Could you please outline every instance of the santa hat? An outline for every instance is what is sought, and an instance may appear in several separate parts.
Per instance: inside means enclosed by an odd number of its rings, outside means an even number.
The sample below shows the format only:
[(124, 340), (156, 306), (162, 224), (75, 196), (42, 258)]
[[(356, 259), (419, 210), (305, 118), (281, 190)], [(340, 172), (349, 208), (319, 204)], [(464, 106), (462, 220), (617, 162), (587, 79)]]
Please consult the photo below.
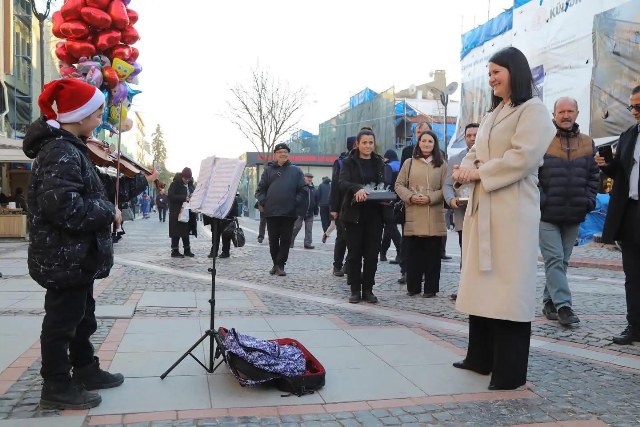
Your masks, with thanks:
[[(69, 78), (52, 81), (45, 85), (44, 89), (38, 100), (38, 104), (49, 125), (59, 128), (59, 123), (74, 123), (84, 119), (93, 113), (101, 106), (105, 103), (105, 96), (95, 87), (78, 79)], [(58, 112), (56, 113), (53, 108), (54, 101)]]

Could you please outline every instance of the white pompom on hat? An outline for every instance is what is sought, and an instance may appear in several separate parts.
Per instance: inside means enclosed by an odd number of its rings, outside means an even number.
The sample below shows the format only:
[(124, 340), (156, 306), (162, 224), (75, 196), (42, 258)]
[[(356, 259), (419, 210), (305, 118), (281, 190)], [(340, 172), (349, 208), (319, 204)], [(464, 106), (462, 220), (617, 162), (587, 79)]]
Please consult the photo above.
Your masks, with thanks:
[[(92, 114), (105, 103), (105, 97), (99, 89), (78, 79), (70, 78), (66, 78), (52, 81), (46, 84), (43, 91), (38, 99), (38, 104), (49, 125), (55, 127), (59, 127), (59, 123), (74, 123), (84, 119)], [(56, 105), (57, 113), (53, 109), (54, 101)]]

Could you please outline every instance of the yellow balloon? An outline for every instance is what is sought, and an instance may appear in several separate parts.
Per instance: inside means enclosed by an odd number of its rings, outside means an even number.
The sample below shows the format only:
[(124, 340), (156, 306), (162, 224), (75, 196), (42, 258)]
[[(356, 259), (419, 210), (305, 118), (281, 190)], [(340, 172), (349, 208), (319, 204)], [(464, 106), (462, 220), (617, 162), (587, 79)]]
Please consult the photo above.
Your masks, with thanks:
[[(124, 124), (124, 122), (127, 118), (127, 114), (128, 110), (126, 106), (122, 105), (118, 105), (116, 106), (111, 106), (109, 113), (109, 117), (108, 121), (112, 124), (117, 126), (121, 119)], [(122, 118), (120, 118), (120, 108), (122, 108)]]
[(112, 67), (116, 72), (120, 81), (124, 81), (134, 70), (134, 66), (119, 58), (115, 58), (112, 63)]

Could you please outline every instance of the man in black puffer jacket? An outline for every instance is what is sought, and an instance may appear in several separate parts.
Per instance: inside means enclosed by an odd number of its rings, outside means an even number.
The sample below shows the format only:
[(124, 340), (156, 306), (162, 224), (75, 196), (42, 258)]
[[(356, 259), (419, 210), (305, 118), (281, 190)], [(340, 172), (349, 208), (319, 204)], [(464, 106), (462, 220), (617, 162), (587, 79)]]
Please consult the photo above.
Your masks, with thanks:
[(306, 195), (305, 184), (302, 170), (288, 160), (290, 149), (285, 143), (279, 143), (274, 148), (276, 160), (270, 165), (266, 167), (262, 175), (255, 194), (257, 202), (262, 208), (267, 221), (267, 228), (269, 236), (270, 251), (273, 263), (270, 275), (286, 276), (284, 268), (287, 261), (292, 237), (294, 223), (296, 218), (305, 214), (306, 206), (304, 200)]
[[(119, 386), (125, 380), (121, 374), (111, 374), (101, 369), (89, 337), (97, 330), (93, 289), (94, 280), (107, 277), (113, 264), (112, 225), (121, 223), (123, 217), (115, 205), (115, 178), (99, 172), (87, 156), (87, 147), (83, 141), (100, 125), (105, 99), (99, 90), (77, 79), (62, 79), (47, 84), (38, 101), (44, 116), (31, 124), (23, 142), (23, 150), (28, 157), (34, 159), (28, 196), (30, 235), (28, 254), (28, 266), (31, 277), (46, 290), (41, 340), (42, 367), (41, 374), (44, 380), (41, 395), (40, 407), (62, 409), (87, 409), (98, 405), (102, 399), (97, 393), (86, 391)], [(140, 193), (159, 176), (155, 170), (146, 180), (142, 172), (133, 178), (121, 178), (119, 188), (119, 201), (127, 201)], [(51, 107), (55, 101), (58, 113)], [(73, 367), (73, 377), (69, 374)]]
[(555, 102), (553, 116), (557, 132), (544, 157), (544, 164), (539, 170), (539, 183), (541, 207), (540, 238), (540, 247), (545, 263), (546, 284), (543, 295), (543, 313), (549, 320), (557, 320), (564, 326), (578, 323), (579, 319), (572, 310), (571, 294), (566, 276), (566, 270), (578, 233), (580, 223), (584, 221), (586, 215), (595, 207), (597, 190), (599, 182), (599, 170), (594, 158), (595, 150), (594, 142), (589, 136), (580, 133), (576, 121), (578, 114), (577, 102), (571, 98), (562, 97)]

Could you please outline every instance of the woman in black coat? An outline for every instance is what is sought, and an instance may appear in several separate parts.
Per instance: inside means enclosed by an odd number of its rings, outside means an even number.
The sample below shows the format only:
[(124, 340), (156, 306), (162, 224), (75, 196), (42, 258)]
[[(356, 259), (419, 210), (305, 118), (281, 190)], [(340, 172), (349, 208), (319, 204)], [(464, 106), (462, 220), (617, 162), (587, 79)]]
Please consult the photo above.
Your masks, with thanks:
[[(192, 257), (196, 256), (190, 251), (189, 230), (189, 222), (179, 222), (178, 217), (184, 201), (189, 201), (194, 189), (192, 182), (192, 173), (190, 168), (185, 167), (181, 173), (176, 174), (168, 190), (169, 208), (169, 235), (171, 239), (171, 257), (184, 258), (184, 256)], [(183, 242), (184, 254), (179, 253), (179, 244), (181, 238)]]
[(374, 303), (378, 301), (372, 290), (377, 269), (378, 254), (380, 250), (383, 226), (383, 206), (377, 202), (367, 202), (368, 193), (363, 189), (366, 184), (376, 185), (382, 183), (389, 185), (391, 180), (390, 176), (386, 177), (384, 161), (382, 157), (375, 153), (375, 134), (368, 128), (364, 128), (358, 133), (353, 151), (343, 162), (339, 177), (339, 186), (344, 197), (339, 218), (344, 222), (348, 252), (346, 264), (347, 264), (348, 283), (351, 289), (350, 303), (358, 303), (361, 299), (367, 302)]

